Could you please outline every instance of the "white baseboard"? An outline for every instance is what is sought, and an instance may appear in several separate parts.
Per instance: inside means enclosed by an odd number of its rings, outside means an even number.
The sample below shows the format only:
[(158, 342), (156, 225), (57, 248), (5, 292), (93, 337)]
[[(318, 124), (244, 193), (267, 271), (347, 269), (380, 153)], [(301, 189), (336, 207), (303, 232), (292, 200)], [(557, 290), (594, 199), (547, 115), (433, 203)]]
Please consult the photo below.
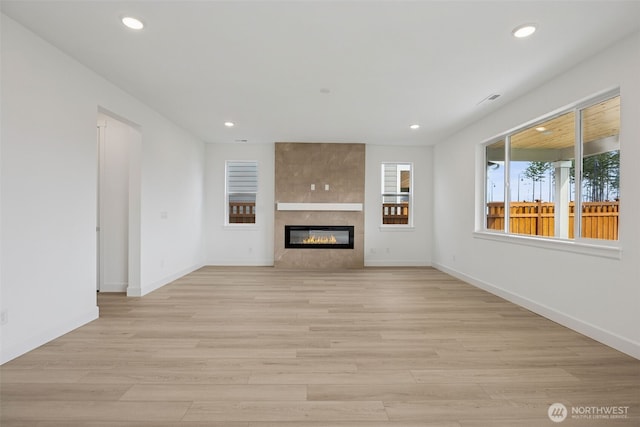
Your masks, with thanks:
[(53, 324), (52, 327), (33, 336), (27, 337), (19, 343), (7, 347), (3, 344), (1, 348), (0, 357), (0, 365), (5, 363), (65, 334), (94, 320), (99, 317), (99, 308), (95, 306), (85, 313), (57, 324)]
[(553, 309), (545, 305), (480, 280), (447, 266), (434, 262), (433, 267), (450, 275), (529, 310), (546, 318), (604, 344), (637, 359), (640, 359), (640, 343), (638, 343), (589, 323)]
[(223, 260), (209, 260), (206, 265), (211, 266), (236, 266), (259, 267), (265, 266), (270, 267), (274, 266), (274, 259), (254, 259), (250, 260), (244, 259), (225, 259)]
[[(430, 267), (432, 263), (421, 260), (368, 260), (364, 259), (364, 267)], [(243, 266), (252, 267), (263, 266), (274, 266), (274, 259), (269, 259), (247, 260), (245, 259), (226, 259), (222, 260), (209, 260), (206, 265), (211, 266)]]
[(128, 297), (139, 297), (143, 296), (160, 288), (178, 279), (183, 276), (192, 272), (202, 267), (204, 264), (199, 263), (158, 280), (146, 285), (139, 287), (133, 287), (129, 286), (126, 291)]
[(100, 287), (100, 292), (104, 292), (105, 293), (109, 292), (120, 293), (125, 292), (127, 291), (128, 283), (103, 283)]
[(365, 259), (364, 262), (365, 267), (430, 267), (431, 263), (426, 261), (420, 260), (369, 260)]

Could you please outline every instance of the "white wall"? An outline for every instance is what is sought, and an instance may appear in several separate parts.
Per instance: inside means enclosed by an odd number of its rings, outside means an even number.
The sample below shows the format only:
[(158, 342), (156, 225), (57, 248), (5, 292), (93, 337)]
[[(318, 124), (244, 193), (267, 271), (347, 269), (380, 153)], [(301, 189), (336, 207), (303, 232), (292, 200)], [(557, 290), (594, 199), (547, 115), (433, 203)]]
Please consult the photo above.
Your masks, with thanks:
[[(274, 220), (275, 144), (243, 144), (206, 144), (206, 158), (206, 259), (208, 265), (274, 265)], [(258, 191), (256, 203), (256, 225), (233, 225), (225, 226), (225, 164), (226, 160), (254, 160), (258, 162)]]
[[(434, 154), (434, 265), (600, 341), (640, 358), (640, 241), (640, 192), (640, 171), (636, 164), (640, 154), (640, 79), (640, 33), (618, 43), (541, 87), (437, 145)], [(620, 260), (556, 250), (474, 238), (475, 203), (477, 183), (482, 175), (479, 144), (491, 137), (563, 106), (616, 86), (621, 88), (621, 199), (620, 238), (623, 254)]]
[(96, 294), (96, 119), (99, 106), (139, 125), (142, 133), (142, 151), (133, 155), (132, 161), (143, 165), (130, 176), (142, 196), (133, 202), (133, 211), (140, 215), (130, 220), (134, 227), (131, 256), (139, 258), (139, 271), (132, 272), (137, 282), (129, 284), (129, 294), (142, 295), (203, 264), (202, 226), (204, 159), (204, 144), (160, 115), (67, 56), (2, 14), (2, 96), (1, 231), (1, 309), (9, 319), (2, 327), (1, 364), (97, 317)]
[(128, 295), (144, 295), (204, 265), (204, 144), (172, 124), (162, 117), (155, 115), (140, 120), (143, 134), (141, 184), (141, 262), (141, 285), (139, 293), (129, 285)]
[[(433, 170), (432, 147), (389, 146), (367, 145), (366, 153), (365, 192), (365, 266), (431, 266), (432, 230)], [(381, 166), (382, 162), (407, 162), (413, 164), (414, 222), (412, 229), (402, 228), (381, 227), (382, 220), (381, 203)]]

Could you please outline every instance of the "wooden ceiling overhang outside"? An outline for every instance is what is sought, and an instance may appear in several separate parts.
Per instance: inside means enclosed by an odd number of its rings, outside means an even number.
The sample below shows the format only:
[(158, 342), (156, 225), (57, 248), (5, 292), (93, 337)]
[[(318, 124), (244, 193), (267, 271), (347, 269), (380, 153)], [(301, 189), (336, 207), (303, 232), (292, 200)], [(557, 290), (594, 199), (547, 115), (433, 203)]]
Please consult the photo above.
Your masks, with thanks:
[[(512, 135), (510, 141), (510, 160), (515, 161), (537, 161), (550, 162), (566, 160), (572, 160), (575, 156), (575, 111), (571, 111), (530, 126), (523, 130)], [(619, 149), (620, 107), (620, 97), (616, 96), (587, 108), (583, 110), (583, 156), (589, 156)], [(493, 161), (504, 161), (504, 141), (499, 141), (487, 147), (487, 158)]]

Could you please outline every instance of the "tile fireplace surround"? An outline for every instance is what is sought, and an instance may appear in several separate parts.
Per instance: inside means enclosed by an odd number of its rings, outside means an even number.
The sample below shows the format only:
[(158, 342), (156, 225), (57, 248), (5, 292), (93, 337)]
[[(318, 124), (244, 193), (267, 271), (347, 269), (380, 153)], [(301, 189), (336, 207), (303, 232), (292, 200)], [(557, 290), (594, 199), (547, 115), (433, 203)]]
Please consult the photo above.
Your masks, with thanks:
[[(365, 144), (302, 143), (275, 143), (275, 187), (274, 266), (280, 268), (323, 269), (364, 268), (364, 213), (362, 208), (364, 200), (365, 160)], [(316, 249), (286, 248), (284, 243), (285, 225), (354, 226), (354, 249), (334, 249), (330, 248)]]

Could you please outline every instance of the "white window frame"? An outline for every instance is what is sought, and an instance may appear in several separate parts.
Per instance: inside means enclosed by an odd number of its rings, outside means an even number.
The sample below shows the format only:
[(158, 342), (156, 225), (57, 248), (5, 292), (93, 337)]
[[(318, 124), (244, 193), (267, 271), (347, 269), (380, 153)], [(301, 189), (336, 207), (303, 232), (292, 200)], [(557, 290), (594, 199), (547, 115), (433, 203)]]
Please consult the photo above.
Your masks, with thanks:
[[(482, 177), (476, 188), (478, 193), (474, 237), (484, 239), (511, 243), (615, 259), (621, 259), (622, 255), (621, 237), (623, 233), (622, 222), (619, 228), (618, 240), (607, 240), (583, 238), (581, 233), (582, 213), (581, 205), (583, 148), (582, 133), (582, 110), (603, 101), (620, 95), (619, 87), (602, 92), (571, 104), (509, 130), (482, 142), (479, 158), (478, 167), (481, 173), (476, 175)], [(574, 239), (515, 234), (509, 233), (509, 216), (511, 197), (509, 173), (510, 138), (514, 134), (572, 111), (574, 112), (575, 122), (575, 176), (574, 189), (576, 206), (574, 220)], [(501, 140), (505, 141), (505, 202), (505, 230), (490, 230), (486, 228), (487, 174), (486, 161), (486, 147)]]
[[(384, 224), (382, 209), (379, 209), (379, 225), (380, 229), (389, 230), (402, 230), (413, 229), (414, 219), (414, 163), (406, 161), (383, 161), (380, 165), (380, 192), (379, 207), (383, 208), (385, 194), (392, 194), (390, 193), (385, 193), (384, 170), (385, 165), (408, 165), (410, 174), (410, 183), (409, 192), (398, 192), (393, 194), (402, 195), (406, 195), (408, 198), (408, 224)], [(398, 189), (400, 189), (400, 176), (398, 173)]]
[[(258, 217), (259, 219), (258, 211), (259, 179), (259, 162), (255, 160), (225, 160), (224, 185), (224, 223), (225, 227), (241, 227), (246, 228), (258, 226)], [(255, 222), (249, 223), (231, 223), (229, 220), (230, 213), (229, 208), (230, 203), (229, 198), (230, 194), (229, 189), (229, 165), (235, 163), (251, 163), (256, 165), (256, 192), (249, 192), (246, 194), (255, 194)], [(237, 195), (237, 192), (233, 193)]]

